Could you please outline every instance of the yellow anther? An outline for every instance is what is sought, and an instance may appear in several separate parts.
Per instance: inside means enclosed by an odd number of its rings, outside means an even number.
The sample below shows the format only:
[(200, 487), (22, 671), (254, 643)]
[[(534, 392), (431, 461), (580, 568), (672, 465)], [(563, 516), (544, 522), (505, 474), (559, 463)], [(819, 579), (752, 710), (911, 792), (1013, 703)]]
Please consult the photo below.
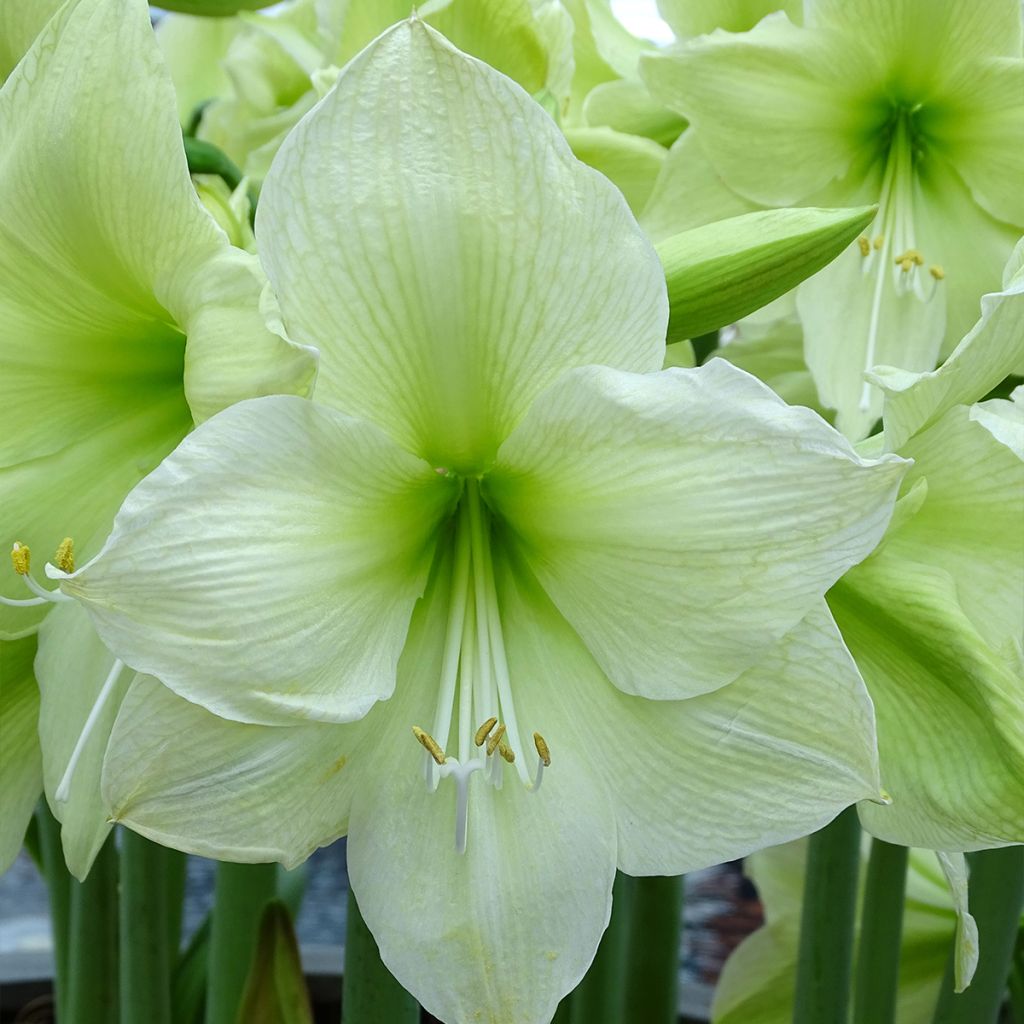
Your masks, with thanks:
[(533, 736), (536, 749), (543, 764), (546, 767), (550, 766), (551, 762), (550, 754), (548, 746), (545, 740), (539, 733), (535, 732)]
[(943, 280), (946, 276), (943, 268), (939, 265), (932, 265), (929, 269), (930, 275), (937, 281)]
[(412, 731), (415, 737), (431, 756), (438, 765), (444, 765), (446, 762), (446, 756), (440, 746), (432, 736), (417, 726), (413, 726)]
[(65, 537), (58, 546), (53, 560), (53, 564), (62, 571), (66, 573), (73, 573), (75, 568), (74, 549), (73, 539), (69, 537)]
[(501, 741), (498, 746), (499, 753), (504, 760), (510, 764), (515, 763), (515, 754), (504, 741)]
[(502, 738), (506, 731), (506, 725), (501, 723), (487, 741), (486, 752), (488, 756), (492, 755), (502, 742)]
[(497, 717), (489, 717), (480, 727), (477, 731), (474, 738), (475, 745), (479, 747), (483, 745), (491, 731), (497, 723)]
[(26, 577), (30, 571), (30, 565), (31, 553), (29, 547), (18, 542), (14, 542), (11, 551), (11, 558), (14, 571), (18, 574)]
[(880, 234), (875, 236), (872, 243), (875, 250), (880, 250), (883, 246), (885, 240), (884, 235)]
[(908, 250), (908, 254), (917, 266), (922, 266), (925, 262), (922, 254), (917, 250), (914, 249)]
[(871, 244), (868, 238), (862, 235), (857, 240), (862, 257), (867, 257), (871, 251)]

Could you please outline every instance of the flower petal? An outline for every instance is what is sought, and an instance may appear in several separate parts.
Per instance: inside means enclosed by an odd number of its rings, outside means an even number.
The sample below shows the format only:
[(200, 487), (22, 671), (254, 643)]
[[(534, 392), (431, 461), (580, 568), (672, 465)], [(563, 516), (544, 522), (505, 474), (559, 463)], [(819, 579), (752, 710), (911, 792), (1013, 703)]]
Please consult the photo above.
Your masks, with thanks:
[(0, 20), (5, 28), (0, 35), (0, 85), (5, 80), (30, 47), (32, 43), (49, 19), (61, 5), (62, 0), (41, 0), (28, 4), (24, 3), (19, 0), (0, 0)]
[(0, 720), (3, 732), (3, 756), (0, 760), (0, 875), (10, 867), (22, 846), (26, 830), (42, 789), (42, 769), (37, 724), (39, 709), (39, 693), (33, 673), (33, 659), (37, 648), (34, 636), (17, 641), (0, 643)]
[(113, 728), (103, 768), (103, 795), (113, 819), (159, 843), (194, 854), (238, 862), (280, 861), (290, 867), (301, 863), (317, 848), (345, 833), (356, 775), (353, 759), (358, 738), (366, 732), (364, 722), (341, 725), (318, 723), (293, 727), (244, 724), (224, 719), (178, 696), (150, 676), (139, 675), (128, 692)]
[[(65, 604), (53, 609), (40, 630), (36, 671), (41, 695), (39, 734), (42, 748), (45, 789), (48, 803), (61, 824), (61, 839), (67, 866), (76, 879), (84, 879), (111, 828), (107, 807), (100, 796), (100, 773), (111, 728), (134, 673), (127, 669), (111, 682), (105, 694), (103, 689), (116, 660), (99, 639), (86, 612), (76, 604)], [(59, 789), (67, 771), (69, 780), (66, 792)]]
[(802, 0), (658, 0), (658, 11), (678, 37), (682, 39), (709, 33), (718, 28), (731, 32), (743, 32), (752, 29), (762, 18), (778, 10), (785, 10), (790, 20), (799, 23), (803, 13)]
[(667, 309), (663, 276), (655, 253), (635, 224), (620, 194), (600, 175), (576, 161), (549, 116), (511, 81), (461, 52), (415, 18), (390, 30), (347, 66), (334, 89), (287, 140), (263, 186), (256, 236), (290, 336), (322, 351), (317, 399), (376, 422), (406, 447), (435, 464), (478, 472), (536, 395), (565, 368), (591, 361), (640, 370), (661, 366)]
[(656, 142), (636, 134), (628, 134), (605, 127), (565, 128), (566, 137), (576, 156), (608, 177), (622, 192), (634, 213), (639, 214), (649, 197), (662, 164), (666, 157), (666, 150)]
[(886, 841), (956, 852), (1024, 841), (1024, 777), (1019, 766), (1024, 760), (1024, 704), (1019, 669), (993, 653), (960, 608), (954, 581), (944, 570), (891, 555), (888, 544), (875, 556), (847, 574), (828, 596), (829, 605), (875, 701), (883, 782), (893, 799), (892, 806), (860, 805), (860, 815), (865, 828)]
[(455, 485), (397, 447), (377, 427), (296, 398), (281, 396), (241, 402), (203, 424), (126, 499), (106, 546), (96, 559), (62, 582), (62, 589), (85, 602), (104, 641), (138, 671), (156, 676), (178, 694), (228, 718), (262, 724), (295, 724), (297, 719), (343, 722), (361, 718), (377, 700), (389, 697), (412, 609), (425, 584), (438, 525), (456, 496)]
[(727, 185), (749, 200), (768, 205), (792, 206), (846, 174), (877, 114), (870, 105), (856, 102), (867, 79), (873, 76), (874, 62), (866, 49), (835, 33), (796, 27), (781, 13), (768, 17), (750, 32), (741, 34), (717, 32), (640, 59), (642, 75), (655, 97), (687, 117), (699, 134), (702, 147)]
[(542, 732), (551, 749), (552, 767), (544, 773), (544, 788), (566, 765), (577, 771), (576, 762), (602, 785), (616, 811), (619, 868), (632, 875), (678, 874), (717, 864), (816, 830), (854, 801), (880, 795), (872, 706), (864, 684), (823, 602), (754, 667), (717, 692), (682, 701), (656, 701), (625, 695), (610, 683), (580, 640), (521, 565), (506, 573), (501, 598), (518, 717)]
[(699, 368), (638, 376), (595, 366), (571, 372), (546, 391), (500, 451), (497, 464), (485, 482), (487, 498), (508, 523), (538, 579), (613, 682), (625, 692), (663, 699), (678, 699), (714, 690), (737, 678), (804, 617), (842, 573), (873, 549), (885, 527), (905, 464), (889, 456), (878, 462), (863, 462), (842, 437), (809, 410), (788, 407), (763, 384), (719, 359)]
[(616, 843), (612, 808), (586, 764), (570, 757), (531, 794), (509, 770), (502, 789), (494, 790), (478, 775), (470, 778), (467, 852), (458, 855), (454, 843), (455, 801), (453, 782), (444, 779), (434, 793), (427, 793), (422, 774), (422, 751), (410, 734), (410, 725), (430, 719), (441, 669), (445, 603), (436, 600), (413, 631), (403, 657), (396, 696), (371, 714), (387, 716), (387, 729), (379, 728), (374, 757), (381, 767), (362, 781), (353, 802), (348, 847), (349, 872), (360, 909), (378, 944), (383, 962), (428, 1011), (445, 1021), (473, 1021), (482, 1024), (547, 1024), (560, 998), (575, 986), (592, 960), (609, 915)]

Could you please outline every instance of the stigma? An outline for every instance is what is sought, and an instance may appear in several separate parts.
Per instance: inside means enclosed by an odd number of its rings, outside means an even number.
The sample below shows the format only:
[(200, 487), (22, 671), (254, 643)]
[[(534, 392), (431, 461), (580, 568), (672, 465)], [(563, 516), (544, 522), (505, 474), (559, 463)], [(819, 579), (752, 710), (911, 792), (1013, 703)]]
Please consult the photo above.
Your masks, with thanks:
[(524, 740), (516, 710), (505, 646), (491, 555), (487, 513), (480, 496), (478, 479), (467, 481), (456, 515), (453, 568), (450, 588), (448, 617), (435, 714), (430, 731), (413, 724), (412, 734), (423, 749), (423, 775), (428, 793), (434, 793), (443, 780), (451, 780), (456, 792), (455, 849), (464, 854), (468, 843), (470, 779), (478, 774), (480, 783), (500, 792), (508, 772), (534, 794), (539, 790), (545, 769), (551, 764), (550, 748), (540, 733), (532, 733), (532, 745), (536, 760), (530, 771), (530, 746)]

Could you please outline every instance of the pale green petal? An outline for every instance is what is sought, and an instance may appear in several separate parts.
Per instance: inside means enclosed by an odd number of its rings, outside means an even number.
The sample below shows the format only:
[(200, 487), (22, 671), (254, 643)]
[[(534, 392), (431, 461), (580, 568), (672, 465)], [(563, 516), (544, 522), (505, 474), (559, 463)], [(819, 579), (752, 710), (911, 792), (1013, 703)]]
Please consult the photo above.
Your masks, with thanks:
[(437, 465), (469, 471), (481, 469), (538, 392), (567, 367), (593, 361), (638, 370), (656, 369), (663, 362), (666, 303), (661, 266), (617, 190), (602, 176), (574, 160), (554, 123), (535, 102), (503, 76), (458, 52), (419, 20), (410, 20), (390, 31), (344, 69), (334, 90), (290, 136), (265, 183), (257, 219), (257, 238), (291, 338), (320, 348), (319, 400), (382, 425), (402, 444)]
[(702, 146), (726, 184), (749, 200), (770, 205), (794, 205), (847, 173), (876, 114), (870, 105), (855, 102), (874, 66), (869, 52), (850, 40), (831, 33), (798, 28), (780, 14), (768, 17), (751, 32), (740, 35), (718, 32), (641, 59), (641, 71), (655, 98), (685, 116), (700, 134)]
[(952, 0), (815, 0), (810, 9), (809, 23), (840, 30), (853, 37), (867, 40), (886, 60), (886, 69), (892, 77), (894, 87), (927, 95), (962, 67), (980, 57), (1004, 55), (1019, 56), (1021, 48), (1021, 14), (1018, 0), (988, 0), (978, 3), (964, 3)]
[(583, 124), (583, 110), (586, 99), (592, 89), (605, 82), (618, 80), (620, 76), (607, 62), (600, 52), (597, 43), (587, 0), (560, 0), (570, 15), (574, 23), (573, 43), (574, 59), (574, 71), (569, 105), (564, 124)]
[(1024, 70), (1024, 61), (1005, 57), (973, 62), (962, 73), (962, 81), (955, 83), (929, 129), (940, 142), (947, 157), (967, 184), (975, 200), (994, 218), (1024, 227), (1024, 196), (1020, 184), (1024, 177)]
[(432, 601), (418, 618), (403, 656), (396, 696), (370, 713), (388, 717), (374, 752), (378, 768), (361, 781), (353, 803), (348, 846), (351, 883), (363, 916), (378, 943), (384, 963), (428, 1011), (443, 1020), (487, 1024), (548, 1024), (559, 998), (575, 986), (591, 962), (609, 914), (616, 849), (616, 829), (612, 805), (584, 758), (568, 752), (545, 775), (541, 790), (530, 793), (509, 770), (501, 790), (494, 790), (477, 774), (469, 782), (468, 846), (464, 855), (455, 852), (455, 793), (452, 781), (443, 779), (435, 793), (427, 793), (422, 774), (423, 752), (410, 733), (411, 725), (431, 719), (440, 671), (446, 601)]
[[(942, 293), (923, 303), (913, 292), (897, 293), (892, 267), (887, 265), (865, 274), (864, 259), (857, 246), (851, 246), (828, 266), (798, 287), (797, 308), (803, 326), (805, 359), (818, 388), (820, 403), (835, 411), (835, 424), (842, 432), (855, 441), (866, 437), (882, 414), (883, 392), (863, 379), (866, 371), (879, 364), (893, 364), (912, 371), (928, 371), (937, 364), (945, 328), (945, 307)], [(873, 346), (871, 342), (871, 324), (877, 315), (877, 326)]]
[(647, 89), (637, 81), (621, 79), (598, 84), (587, 94), (583, 107), (583, 118), (589, 126), (606, 126), (621, 132), (645, 136), (665, 146), (671, 145), (679, 136), (686, 125), (685, 120), (653, 99)]
[(609, 682), (577, 636), (521, 566), (505, 576), (501, 597), (518, 718), (542, 733), (550, 748), (552, 765), (544, 773), (544, 786), (579, 759), (605, 790), (616, 811), (619, 869), (633, 875), (678, 874), (720, 863), (816, 830), (851, 803), (880, 795), (871, 700), (823, 602), (753, 668), (719, 691), (689, 700), (658, 702), (624, 694)]
[[(119, 706), (135, 673), (125, 669), (111, 684), (104, 699), (99, 699), (116, 659), (98, 638), (87, 613), (76, 604), (64, 604), (51, 611), (40, 631), (36, 670), (41, 696), (39, 727), (46, 795), (52, 811), (61, 823), (61, 838), (67, 867), (79, 880), (85, 877), (110, 830), (108, 810), (100, 795), (100, 773), (108, 740)], [(76, 761), (68, 776), (68, 789), (59, 789), (74, 755)], [(92, 726), (85, 730), (92, 715)]]
[(959, 852), (1024, 841), (1024, 699), (1019, 669), (993, 653), (960, 608), (955, 581), (944, 570), (894, 556), (886, 546), (879, 554), (847, 574), (829, 594), (829, 603), (847, 644), (865, 678), (876, 707), (883, 784), (894, 800), (891, 806), (860, 805), (861, 822), (874, 834), (891, 842)]
[(158, 22), (156, 34), (176, 91), (179, 121), (187, 125), (200, 103), (227, 95), (230, 89), (230, 80), (224, 67), (223, 61), (233, 40), (243, 28), (243, 22), (237, 18), (221, 18), (201, 17), (179, 14), (168, 14)]
[(615, 684), (625, 692), (670, 700), (705, 693), (732, 681), (805, 616), (834, 581), (873, 549), (889, 519), (896, 490), (906, 464), (891, 457), (870, 464), (859, 459), (845, 440), (809, 410), (788, 407), (762, 383), (718, 359), (700, 368), (639, 375), (594, 366), (569, 373), (542, 395), (503, 447), (484, 494), (509, 525), (540, 582)]
[(228, 718), (263, 724), (293, 724), (302, 719), (342, 722), (361, 718), (377, 700), (389, 697), (413, 605), (423, 590), (440, 520), (456, 496), (455, 486), (421, 461), (400, 450), (378, 428), (300, 399), (280, 396), (239, 403), (197, 428), (164, 463), (127, 497), (101, 555), (60, 585), (85, 603), (103, 640), (131, 666), (160, 679), (178, 694)]
[(656, 242), (698, 226), (756, 211), (761, 208), (728, 187), (717, 172), (701, 146), (699, 133), (687, 130), (672, 147), (662, 166), (650, 198), (639, 219), (646, 232)]
[(784, 10), (791, 21), (800, 24), (803, 12), (803, 0), (658, 0), (658, 11), (680, 39), (684, 39), (708, 33), (718, 28), (731, 32), (743, 32), (752, 29), (763, 17), (777, 10)]
[(639, 214), (649, 198), (667, 152), (660, 144), (639, 135), (628, 134), (605, 127), (589, 128), (566, 128), (565, 135), (576, 157), (600, 171), (620, 189), (634, 213)]
[(42, 789), (42, 767), (37, 726), (39, 711), (39, 692), (33, 673), (33, 659), (37, 648), (34, 636), (12, 642), (0, 641), (0, 733), (3, 739), (3, 749), (0, 758), (0, 876), (10, 867), (22, 846), (25, 833)]
[(952, 408), (940, 420), (905, 443), (900, 454), (915, 461), (905, 480), (908, 487), (921, 478), (927, 482), (927, 497), (919, 511), (885, 539), (887, 557), (905, 559), (945, 569), (955, 581), (959, 606), (988, 644), (1010, 659), (1024, 635), (1024, 423), (999, 415), (1003, 407), (1015, 408), (1013, 403), (1001, 401)]
[(948, 884), (957, 915), (954, 972), (955, 981), (954, 992), (963, 992), (971, 982), (978, 964), (979, 955), (978, 930), (975, 920), (968, 910), (968, 876), (966, 860), (963, 854), (937, 852), (937, 857)]
[(0, 84), (4, 81), (61, 4), (63, 0), (33, 0), (29, 2), (22, 0), (0, 0), (0, 68)]
[[(1021, 322), (1024, 317), (1024, 273), (1018, 273), (1006, 281), (1002, 292), (983, 296), (981, 303), (982, 317), (939, 369), (923, 374), (913, 374), (890, 367), (878, 367), (870, 377), (885, 392), (884, 421), (886, 443), (890, 449), (897, 450), (916, 432), (933, 423), (955, 405), (971, 403), (983, 397), (1020, 363), (1022, 357)], [(1024, 252), (1024, 239), (1015, 251), (1011, 264)]]
[(114, 819), (161, 844), (203, 856), (242, 862), (280, 861), (290, 867), (302, 862), (316, 849), (346, 831), (357, 765), (371, 753), (356, 741), (367, 732), (364, 723), (342, 725), (319, 723), (290, 727), (243, 724), (223, 719), (181, 698), (149, 676), (138, 676), (125, 698), (111, 735), (102, 774), (104, 799)]
[(786, 916), (783, 920), (767, 923), (747, 938), (728, 956), (714, 990), (710, 1019), (716, 1024), (791, 1024), (793, 1016), (799, 935), (799, 917)]

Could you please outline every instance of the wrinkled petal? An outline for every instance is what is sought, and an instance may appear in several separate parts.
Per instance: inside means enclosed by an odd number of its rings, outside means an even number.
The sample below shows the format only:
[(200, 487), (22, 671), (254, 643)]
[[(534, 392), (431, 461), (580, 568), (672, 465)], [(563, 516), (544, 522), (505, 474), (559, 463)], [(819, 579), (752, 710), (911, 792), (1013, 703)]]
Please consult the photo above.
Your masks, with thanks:
[(683, 701), (653, 701), (624, 694), (610, 683), (578, 638), (522, 567), (507, 574), (501, 597), (519, 718), (542, 732), (551, 750), (552, 767), (545, 771), (543, 786), (579, 761), (603, 787), (616, 812), (619, 868), (632, 875), (678, 874), (717, 864), (818, 829), (850, 803), (880, 795), (871, 700), (823, 602), (755, 667), (718, 692)]
[(890, 457), (871, 463), (860, 460), (845, 440), (809, 410), (788, 407), (762, 383), (718, 359), (700, 368), (640, 376), (592, 366), (567, 374), (543, 395), (504, 446), (485, 484), (487, 498), (509, 526), (539, 581), (611, 679), (623, 692), (673, 700), (714, 690), (735, 679), (811, 611), (834, 580), (873, 549), (885, 527), (905, 464)]
[(353, 758), (358, 738), (365, 733), (364, 722), (345, 725), (321, 723), (290, 727), (244, 724), (224, 719), (178, 696), (150, 676), (138, 676), (125, 698), (111, 734), (102, 776), (103, 795), (112, 817), (158, 843), (198, 855), (238, 862), (280, 861), (290, 867), (301, 863), (318, 847), (330, 842), (346, 831), (355, 777)]
[[(1024, 271), (1019, 271), (1007, 280), (1002, 291), (982, 297), (980, 320), (939, 368), (928, 373), (914, 374), (892, 367), (878, 367), (871, 375), (872, 382), (885, 391), (884, 422), (886, 444), (892, 450), (899, 450), (913, 434), (933, 423), (955, 405), (971, 403), (981, 398), (1007, 376), (1021, 360), (1020, 324), (1024, 313)], [(1018, 245), (1010, 264), (1024, 251), (1023, 239)]]
[(280, 396), (239, 403), (201, 426), (126, 499), (101, 555), (63, 582), (61, 588), (85, 602), (104, 641), (136, 670), (155, 676), (180, 695), (226, 717), (262, 724), (294, 724), (297, 718), (342, 722), (361, 718), (377, 700), (389, 697), (413, 605), (424, 589), (438, 524), (454, 498), (453, 485), (419, 460), (400, 450), (377, 427), (296, 398)]
[[(332, 92), (287, 139), (264, 186), (257, 222), (259, 246), (290, 337), (321, 349), (317, 399), (375, 421), (402, 444), (438, 465), (478, 472), (538, 392), (569, 366), (591, 361), (641, 370), (661, 366), (667, 311), (664, 281), (655, 253), (633, 221), (621, 196), (602, 176), (574, 160), (552, 120), (533, 100), (497, 72), (459, 52), (415, 18), (393, 28), (345, 68)], [(324, 271), (310, 275), (311, 260)]]
[(575, 986), (591, 962), (609, 917), (616, 845), (612, 806), (584, 761), (568, 756), (533, 794), (508, 770), (502, 790), (494, 790), (478, 775), (470, 779), (467, 851), (461, 856), (454, 847), (455, 796), (452, 780), (443, 780), (436, 791), (428, 794), (422, 776), (423, 752), (410, 733), (410, 725), (431, 718), (441, 663), (445, 602), (433, 601), (423, 610), (404, 653), (395, 698), (371, 712), (389, 718), (373, 755), (384, 767), (363, 780), (353, 802), (347, 860), (353, 889), (386, 966), (429, 1012), (446, 1021), (488, 1024), (548, 1024), (560, 998)]
[(720, 31), (642, 58), (641, 71), (654, 96), (686, 117), (701, 134), (701, 144), (727, 185), (749, 200), (769, 205), (793, 206), (847, 172), (877, 114), (868, 106), (854, 101), (874, 74), (874, 60), (856, 41), (829, 32), (795, 27), (782, 13), (768, 17), (750, 32), (736, 35)]
[(992, 651), (960, 608), (954, 580), (942, 569), (891, 556), (888, 548), (846, 575), (828, 596), (830, 607), (875, 701), (883, 783), (893, 799), (892, 806), (860, 805), (862, 824), (875, 835), (892, 843), (963, 852), (1024, 840), (1024, 700), (1019, 669)]
[(957, 917), (954, 959), (954, 992), (961, 993), (968, 987), (977, 968), (979, 956), (979, 936), (976, 922), (968, 910), (968, 877), (966, 860), (963, 854), (938, 852), (937, 857), (949, 887)]
[(0, 643), (0, 720), (3, 737), (3, 755), (0, 759), (0, 875), (10, 867), (22, 846), (25, 834), (35, 806), (42, 791), (42, 767), (37, 726), (39, 711), (39, 693), (33, 672), (36, 641), (33, 636), (17, 641)]
[[(835, 411), (835, 426), (854, 441), (867, 437), (882, 413), (883, 395), (874, 385), (865, 381), (864, 373), (879, 364), (893, 364), (911, 371), (930, 371), (938, 361), (945, 329), (944, 294), (938, 294), (929, 302), (923, 302), (911, 291), (898, 294), (889, 265), (881, 268), (881, 285), (876, 271), (864, 273), (864, 259), (855, 245), (814, 276), (799, 286), (796, 304), (804, 331), (804, 354), (823, 405)], [(871, 339), (871, 324), (877, 318), (873, 345)]]
[[(56, 818), (61, 822), (61, 838), (67, 867), (78, 880), (85, 877), (111, 829), (107, 807), (100, 795), (100, 774), (107, 743), (114, 720), (134, 673), (126, 669), (103, 690), (116, 659), (98, 638), (85, 611), (75, 603), (57, 606), (40, 629), (36, 670), (41, 697), (39, 724), (46, 796)], [(60, 788), (67, 772), (68, 780), (66, 791)]]

